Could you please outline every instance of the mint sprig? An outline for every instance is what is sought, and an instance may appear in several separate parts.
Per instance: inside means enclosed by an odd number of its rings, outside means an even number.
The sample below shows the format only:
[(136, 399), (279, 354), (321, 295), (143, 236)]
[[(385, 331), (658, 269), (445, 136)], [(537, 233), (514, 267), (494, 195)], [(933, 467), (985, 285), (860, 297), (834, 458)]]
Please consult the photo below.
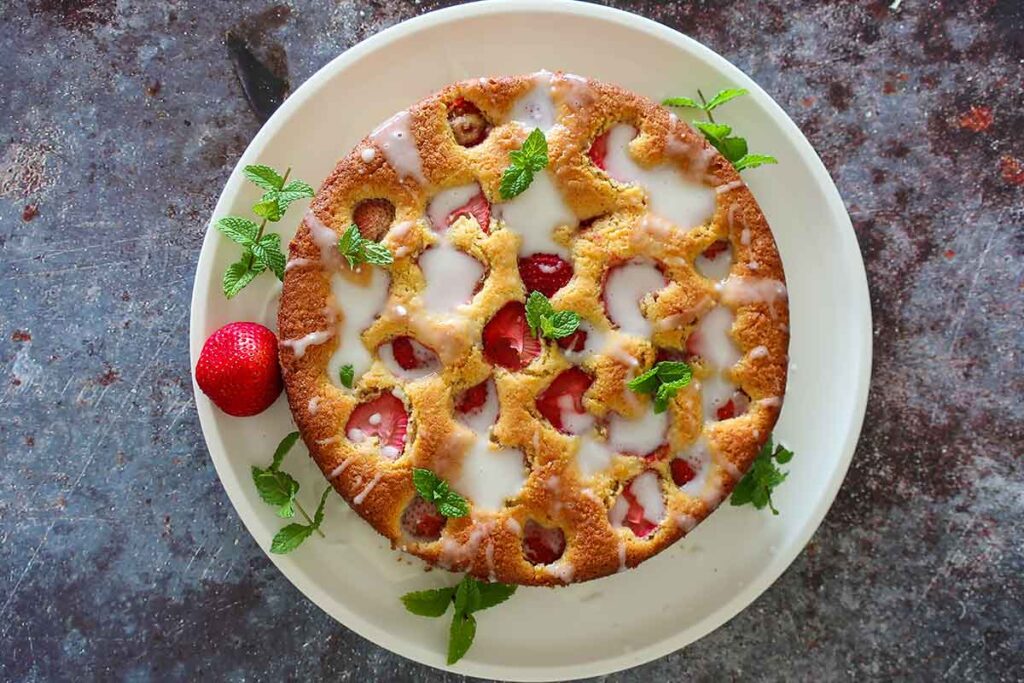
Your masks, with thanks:
[(708, 101), (698, 88), (699, 101), (686, 97), (667, 98), (662, 102), (665, 106), (701, 109), (709, 121), (693, 121), (694, 126), (698, 128), (709, 142), (713, 146), (740, 171), (762, 165), (779, 163), (775, 157), (763, 154), (749, 154), (747, 142), (744, 138), (734, 135), (732, 126), (715, 122), (712, 112), (724, 104), (738, 97), (748, 94), (748, 90), (732, 88), (719, 91)]
[(354, 367), (350, 364), (345, 364), (339, 370), (339, 378), (343, 386), (347, 388), (352, 388), (354, 380)]
[(681, 389), (687, 386), (692, 381), (692, 369), (687, 363), (679, 361), (662, 361), (647, 371), (636, 377), (626, 385), (636, 393), (644, 393), (654, 395), (654, 412), (659, 414), (666, 411), (669, 403)]
[(215, 227), (232, 241), (242, 246), (242, 258), (229, 266), (222, 277), (222, 290), (228, 299), (233, 298), (257, 276), (268, 269), (283, 281), (287, 257), (281, 252), (280, 236), (274, 233), (264, 234), (267, 223), (280, 221), (291, 202), (314, 196), (313, 188), (300, 180), (287, 181), (291, 168), (287, 169), (283, 177), (267, 165), (247, 165), (243, 172), (248, 179), (266, 191), (251, 210), (263, 220), (258, 224), (250, 219), (236, 216), (222, 217), (215, 222)]
[(413, 483), (419, 495), (425, 500), (434, 504), (440, 514), (448, 518), (458, 518), (467, 516), (469, 512), (469, 502), (459, 494), (451, 489), (448, 483), (430, 470), (416, 467), (413, 471)]
[(312, 520), (306, 519), (309, 523), (305, 525), (297, 523), (290, 524), (281, 529), (273, 538), (271, 546), (271, 552), (277, 554), (285, 554), (294, 550), (311, 535), (316, 532), (323, 536), (320, 530), (324, 517), (325, 503), (332, 488), (329, 484), (323, 493)]
[[(251, 471), (254, 484), (262, 500), (275, 508), (279, 517), (289, 519), (294, 517), (296, 510), (306, 519), (308, 525), (292, 524), (285, 527), (275, 535), (271, 548), (271, 552), (280, 553), (290, 552), (315, 531), (323, 536), (319, 529), (323, 516), (323, 500), (311, 519), (296, 497), (300, 487), (299, 483), (287, 473), (279, 470), (284, 458), (298, 440), (299, 432), (295, 431), (285, 436), (276, 448), (270, 465), (266, 468), (252, 466)], [(297, 531), (298, 526), (308, 531)]]
[(736, 506), (751, 504), (758, 510), (768, 506), (775, 516), (780, 512), (775, 508), (771, 497), (772, 491), (786, 479), (788, 472), (781, 471), (776, 465), (788, 463), (794, 456), (793, 452), (781, 445), (774, 445), (771, 434), (744, 477), (736, 486), (730, 498), (731, 505)]
[(527, 299), (526, 308), (527, 321), (532, 333), (550, 339), (555, 340), (569, 336), (576, 332), (581, 322), (579, 315), (573, 311), (556, 311), (546, 296), (538, 291), (533, 291)]
[(386, 266), (393, 263), (394, 257), (386, 246), (378, 242), (363, 238), (357, 225), (353, 222), (339, 239), (337, 245), (337, 249), (347, 260), (351, 268), (355, 269), (359, 264), (366, 263), (381, 266)]
[(543, 132), (537, 127), (528, 136), (519, 150), (514, 150), (509, 153), (510, 164), (503, 172), (500, 187), (500, 192), (502, 199), (507, 200), (514, 198), (526, 190), (533, 181), (534, 174), (543, 170), (549, 163), (547, 142)]
[(470, 648), (475, 637), (476, 627), (475, 613), (495, 606), (505, 601), (515, 593), (517, 586), (508, 584), (482, 582), (466, 574), (456, 587), (411, 592), (402, 596), (401, 600), (408, 611), (419, 616), (434, 617), (444, 616), (450, 604), (454, 608), (450, 627), (447, 654), (447, 662), (450, 666), (460, 660)]

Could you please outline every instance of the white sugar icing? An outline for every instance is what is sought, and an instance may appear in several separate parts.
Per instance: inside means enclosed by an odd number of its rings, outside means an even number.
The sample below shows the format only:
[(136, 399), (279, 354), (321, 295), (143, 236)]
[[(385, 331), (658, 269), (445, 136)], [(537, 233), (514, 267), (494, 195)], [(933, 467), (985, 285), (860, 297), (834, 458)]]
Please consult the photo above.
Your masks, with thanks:
[(338, 387), (342, 387), (339, 370), (345, 365), (352, 365), (356, 380), (371, 367), (373, 357), (364, 344), (361, 336), (364, 330), (369, 327), (383, 308), (388, 296), (390, 278), (387, 272), (373, 266), (369, 270), (368, 283), (356, 282), (346, 271), (332, 274), (330, 282), (334, 308), (342, 311), (337, 324), (338, 344), (327, 365), (328, 379)]
[(573, 227), (578, 225), (578, 218), (566, 203), (552, 180), (550, 172), (546, 170), (536, 174), (531, 184), (525, 191), (508, 202), (493, 206), (495, 215), (503, 220), (506, 228), (518, 233), (522, 239), (519, 254), (525, 256), (535, 253), (554, 253), (568, 260), (569, 254), (567, 249), (553, 240), (552, 233), (556, 228), (565, 225)]
[(422, 160), (411, 130), (411, 124), (412, 118), (410, 112), (403, 110), (389, 119), (371, 133), (370, 137), (382, 151), (388, 163), (400, 178), (407, 178), (411, 177), (422, 184), (427, 183), (422, 168)]
[(715, 190), (702, 184), (686, 178), (674, 164), (662, 164), (648, 169), (636, 163), (627, 147), (637, 133), (636, 129), (627, 124), (618, 124), (609, 131), (605, 167), (609, 176), (622, 182), (639, 185), (647, 194), (649, 210), (670, 221), (676, 226), (685, 230), (704, 224), (709, 221), (715, 211), (716, 197)]
[(658, 291), (666, 286), (665, 278), (654, 264), (646, 261), (634, 260), (613, 269), (609, 273), (606, 281), (604, 293), (609, 318), (623, 333), (647, 338), (651, 334), (652, 326), (640, 310), (640, 300), (649, 293)]

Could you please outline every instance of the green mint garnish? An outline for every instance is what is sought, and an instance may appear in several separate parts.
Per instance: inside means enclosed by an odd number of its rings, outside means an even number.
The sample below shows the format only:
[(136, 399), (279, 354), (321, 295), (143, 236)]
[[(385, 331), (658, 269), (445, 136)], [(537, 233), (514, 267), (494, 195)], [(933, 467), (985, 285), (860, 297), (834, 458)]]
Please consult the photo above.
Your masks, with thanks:
[(291, 202), (314, 196), (313, 188), (304, 182), (296, 180), (287, 183), (290, 168), (282, 176), (270, 167), (262, 165), (250, 165), (245, 167), (244, 174), (252, 182), (266, 191), (253, 207), (253, 212), (263, 220), (258, 224), (249, 219), (235, 216), (224, 217), (215, 222), (215, 227), (228, 238), (242, 246), (242, 256), (240, 260), (230, 265), (222, 277), (222, 289), (228, 299), (233, 298), (258, 275), (269, 269), (283, 282), (286, 260), (280, 245), (280, 236), (276, 234), (263, 234), (267, 223), (280, 221)]
[(279, 517), (287, 519), (294, 517), (296, 510), (306, 519), (309, 525), (291, 524), (283, 528), (275, 537), (272, 543), (271, 551), (277, 553), (290, 552), (315, 531), (321, 535), (319, 528), (323, 515), (323, 499), (312, 520), (296, 497), (300, 487), (299, 483), (287, 473), (279, 470), (284, 458), (300, 437), (297, 431), (285, 436), (274, 451), (271, 464), (266, 468), (252, 466), (251, 471), (254, 484), (262, 500), (275, 508)]
[(430, 470), (416, 467), (413, 471), (413, 483), (419, 495), (425, 500), (434, 504), (440, 513), (447, 518), (458, 518), (467, 516), (469, 512), (469, 505), (466, 499), (450, 488), (449, 484)]
[(346, 259), (353, 270), (358, 264), (369, 263), (373, 265), (384, 266), (392, 264), (394, 260), (393, 255), (387, 247), (380, 243), (363, 238), (357, 225), (353, 222), (339, 239), (337, 245), (337, 249)]
[(314, 532), (322, 534), (320, 527), (323, 521), (325, 504), (332, 487), (328, 486), (323, 493), (313, 518), (307, 525), (295, 523), (290, 524), (281, 529), (272, 540), (271, 552), (277, 554), (285, 554), (294, 550)]
[(746, 139), (734, 135), (731, 126), (715, 122), (712, 111), (724, 104), (749, 92), (744, 89), (727, 89), (720, 91), (709, 100), (705, 100), (703, 94), (698, 90), (700, 101), (685, 97), (666, 98), (662, 103), (667, 106), (701, 109), (708, 118), (708, 122), (694, 121), (694, 126), (698, 128), (709, 142), (713, 146), (740, 171), (767, 164), (776, 164), (777, 160), (773, 156), (762, 154), (749, 154)]
[(514, 150), (509, 153), (510, 164), (503, 172), (500, 187), (500, 192), (502, 199), (508, 200), (517, 196), (526, 190), (533, 181), (534, 174), (543, 170), (549, 164), (547, 142), (543, 133), (538, 127), (530, 133), (519, 150)]
[(408, 611), (419, 616), (434, 617), (443, 616), (450, 605), (454, 607), (449, 633), (447, 664), (452, 665), (462, 658), (469, 649), (475, 637), (476, 623), (473, 613), (493, 607), (505, 601), (515, 593), (517, 586), (508, 584), (480, 582), (467, 574), (454, 588), (445, 588), (412, 592), (402, 595), (401, 600)]
[(350, 363), (341, 367), (339, 371), (340, 380), (343, 386), (347, 388), (352, 388), (354, 379), (354, 368)]
[(527, 299), (526, 308), (527, 321), (532, 333), (553, 340), (569, 336), (576, 332), (581, 322), (578, 314), (572, 311), (555, 311), (547, 297), (539, 291), (533, 291)]
[(630, 381), (627, 386), (634, 392), (654, 395), (654, 413), (662, 413), (666, 411), (669, 403), (681, 389), (687, 386), (692, 378), (692, 369), (687, 363), (676, 361), (662, 361), (647, 371)]
[(780, 514), (774, 506), (771, 497), (772, 491), (786, 479), (788, 473), (780, 470), (775, 463), (784, 464), (791, 460), (795, 453), (781, 445), (774, 446), (772, 436), (769, 437), (752, 464), (751, 468), (733, 490), (730, 501), (732, 506), (739, 506), (749, 503), (758, 509), (769, 507), (774, 515)]

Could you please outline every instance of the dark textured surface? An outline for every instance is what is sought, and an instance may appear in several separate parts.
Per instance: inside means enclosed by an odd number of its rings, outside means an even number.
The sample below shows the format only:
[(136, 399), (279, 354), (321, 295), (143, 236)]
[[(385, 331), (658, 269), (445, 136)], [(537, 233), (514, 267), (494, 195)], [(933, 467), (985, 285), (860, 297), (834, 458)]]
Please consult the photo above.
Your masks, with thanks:
[[(0, 6), (0, 335), (0, 678), (8, 680), (327, 678), (338, 681), (451, 679), (379, 649), (341, 627), (301, 596), (266, 560), (229, 506), (201, 440), (189, 380), (187, 326), (191, 280), (206, 219), (232, 166), (258, 128), (222, 39), (230, 29), (294, 87), (346, 47), (389, 25), (436, 6), (435, 2), (300, 2), (280, 8), (257, 2), (18, 0)], [(775, 585), (735, 620), (682, 652), (613, 678), (631, 681), (722, 677), (778, 680), (872, 678), (1021, 680), (1024, 676), (1024, 407), (1024, 215), (1024, 4), (1010, 1), (867, 3), (778, 1), (709, 3), (647, 1), (615, 3), (691, 34), (747, 71), (793, 116), (822, 156), (850, 209), (867, 265), (876, 329), (873, 387), (860, 447), (835, 505), (809, 547)]]

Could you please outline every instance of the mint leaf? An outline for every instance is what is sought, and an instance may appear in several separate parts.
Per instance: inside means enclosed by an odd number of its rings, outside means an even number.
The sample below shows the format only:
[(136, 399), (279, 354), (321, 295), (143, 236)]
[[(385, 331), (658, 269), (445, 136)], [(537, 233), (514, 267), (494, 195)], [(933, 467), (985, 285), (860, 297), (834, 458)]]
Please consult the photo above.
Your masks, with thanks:
[(749, 503), (759, 510), (768, 507), (774, 515), (779, 514), (771, 498), (771, 492), (787, 478), (788, 473), (781, 471), (776, 465), (787, 463), (793, 458), (793, 452), (780, 445), (774, 446), (772, 438), (769, 437), (744, 477), (735, 487), (730, 498), (731, 505), (738, 506)]
[(301, 180), (292, 180), (280, 190), (283, 195), (297, 195), (301, 198), (310, 198), (314, 196), (315, 192), (313, 187)]
[(277, 222), (283, 216), (283, 210), (278, 201), (275, 192), (269, 192), (264, 194), (260, 201), (253, 205), (252, 209), (255, 214), (268, 221)]
[(436, 506), (440, 514), (449, 518), (457, 518), (467, 516), (469, 512), (469, 505), (467, 500), (456, 492), (451, 490), (447, 482), (428, 469), (420, 468), (413, 468), (413, 481), (414, 487), (422, 498)]
[(777, 164), (777, 159), (773, 156), (761, 154), (747, 154), (734, 162), (734, 167), (739, 171), (764, 165)]
[(328, 486), (323, 493), (320, 501), (314, 515), (312, 527), (313, 530), (319, 529), (324, 518), (326, 501), (330, 492), (333, 490), (331, 486)]
[(252, 246), (252, 252), (257, 261), (276, 274), (279, 280), (283, 281), (286, 264), (286, 257), (282, 252), (280, 246), (280, 235), (274, 233), (270, 233), (263, 236), (257, 243)]
[(468, 614), (478, 610), (481, 602), (481, 595), (479, 586), (480, 582), (467, 574), (456, 588), (454, 601), (454, 605), (456, 613), (461, 613)]
[(434, 502), (434, 489), (442, 480), (430, 470), (423, 468), (413, 468), (413, 484), (419, 495), (424, 499), (430, 502)]
[(407, 593), (400, 598), (402, 602), (408, 611), (419, 616), (432, 617), (439, 617), (443, 615), (451, 604), (455, 589), (450, 588), (418, 591)]
[(580, 324), (580, 318), (578, 314), (573, 311), (559, 311), (549, 318), (551, 322), (551, 329), (544, 334), (550, 339), (560, 339), (571, 335), (576, 332)]
[(659, 414), (665, 412), (670, 402), (680, 390), (689, 384), (692, 379), (692, 370), (687, 363), (678, 361), (661, 361), (649, 370), (630, 381), (627, 385), (633, 392), (652, 394), (654, 398), (654, 413)]
[(654, 366), (647, 371), (631, 380), (627, 385), (628, 388), (637, 393), (654, 393), (660, 384), (658, 367)]
[(572, 335), (578, 328), (581, 322), (578, 314), (572, 311), (555, 311), (547, 297), (539, 291), (532, 291), (529, 296), (526, 305), (526, 318), (532, 334), (551, 339), (559, 339)]
[(714, 123), (712, 122), (694, 121), (693, 125), (698, 128), (713, 145), (721, 139), (730, 135), (732, 131), (731, 127), (725, 124)]
[(222, 286), (223, 292), (227, 299), (231, 299), (235, 296), (257, 276), (258, 272), (251, 267), (250, 261), (245, 254), (241, 260), (230, 265), (226, 270), (222, 279)]
[(281, 529), (273, 538), (271, 546), (271, 552), (277, 554), (285, 554), (294, 550), (313, 533), (315, 527), (294, 523), (292, 523)]
[(538, 127), (530, 133), (519, 150), (514, 150), (509, 153), (510, 164), (503, 172), (500, 188), (501, 199), (509, 200), (525, 191), (533, 181), (534, 174), (543, 170), (549, 163), (547, 142), (543, 133)]
[(687, 97), (673, 97), (671, 98), (667, 98), (661, 102), (666, 106), (704, 109), (703, 105), (695, 100)]
[(261, 499), (266, 503), (278, 508), (277, 513), (281, 518), (292, 518), (295, 513), (294, 501), (299, 489), (299, 483), (287, 473), (277, 470), (265, 470), (254, 466), (251, 471), (253, 480)]
[(447, 664), (451, 665), (457, 662), (464, 656), (471, 646), (475, 637), (476, 623), (474, 616), (456, 613), (453, 617), (450, 628), (447, 658)]
[(347, 388), (352, 388), (354, 380), (354, 368), (350, 363), (341, 367), (339, 371), (340, 380), (343, 386)]
[(284, 182), (283, 177), (276, 172), (273, 168), (265, 165), (248, 165), (244, 168), (243, 172), (247, 179), (263, 189), (268, 190), (277, 190), (281, 188)]
[(370, 263), (374, 265), (384, 266), (393, 263), (393, 256), (388, 248), (382, 244), (371, 241), (363, 238), (356, 223), (352, 223), (339, 239), (337, 245), (338, 250), (346, 259), (353, 270), (358, 265), (362, 263)]
[(449, 491), (443, 499), (436, 504), (439, 513), (448, 518), (459, 518), (467, 516), (469, 512), (469, 508), (468, 501), (454, 491)]
[(253, 221), (243, 218), (235, 216), (228, 216), (220, 219), (215, 223), (215, 227), (223, 234), (231, 240), (244, 246), (250, 246), (256, 241), (259, 230), (259, 226)]
[(748, 94), (747, 89), (734, 89), (725, 89), (720, 91), (707, 102), (702, 108), (709, 112), (726, 103), (738, 97)]
[(503, 583), (489, 583), (479, 582), (479, 588), (480, 600), (478, 610), (488, 609), (504, 602), (515, 593), (517, 586)]
[(656, 369), (657, 375), (661, 382), (673, 382), (685, 379), (688, 383), (692, 377), (692, 370), (688, 363), (676, 361), (663, 361), (657, 364)]
[(364, 242), (364, 257), (365, 261), (371, 264), (381, 266), (386, 266), (391, 264), (395, 261), (393, 255), (385, 245), (375, 242)]
[(296, 443), (300, 435), (299, 431), (293, 431), (283, 438), (275, 450), (269, 470), (274, 471), (278, 470), (284, 457)]
[(528, 297), (525, 309), (526, 313), (527, 321), (532, 333), (536, 335), (541, 326), (541, 320), (545, 317), (553, 315), (554, 310), (546, 296), (542, 293), (538, 291), (532, 291)]

